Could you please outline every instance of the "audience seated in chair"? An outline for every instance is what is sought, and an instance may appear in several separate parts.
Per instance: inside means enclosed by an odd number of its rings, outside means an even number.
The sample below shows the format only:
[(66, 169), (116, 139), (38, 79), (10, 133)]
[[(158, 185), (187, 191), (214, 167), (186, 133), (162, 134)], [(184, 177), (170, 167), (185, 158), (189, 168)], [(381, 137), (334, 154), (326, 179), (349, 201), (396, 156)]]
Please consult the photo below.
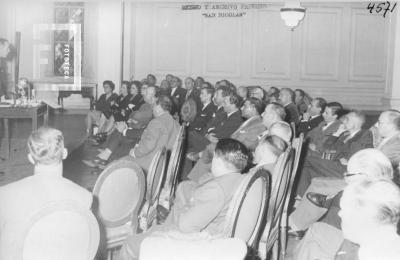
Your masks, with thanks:
[(300, 133), (304, 133), (306, 136), (308, 132), (313, 129), (317, 127), (324, 119), (322, 115), (324, 112), (326, 106), (326, 102), (325, 99), (321, 98), (314, 98), (311, 103), (308, 107), (307, 111), (303, 113), (302, 118), (298, 126), (298, 132)]
[(381, 180), (377, 181), (368, 179), (365, 179), (349, 185), (344, 191), (340, 204), (341, 207), (340, 216), (342, 220), (342, 228), (344, 237), (355, 243), (359, 244), (360, 248), (357, 255), (359, 260), (373, 260), (378, 259), (393, 260), (400, 259), (400, 237), (397, 232), (397, 228), (400, 217), (400, 192), (399, 187), (392, 182), (387, 180)]
[(297, 106), (293, 103), (295, 99), (295, 95), (294, 91), (289, 88), (282, 88), (279, 93), (279, 101), (285, 108), (286, 112), (286, 116), (285, 121), (289, 123), (293, 123), (292, 122), (296, 125), (299, 123), (300, 119), (300, 115)]
[(239, 96), (235, 93), (228, 90), (226, 96), (222, 97), (223, 94), (221, 89), (218, 88), (216, 98), (221, 99), (224, 110), (227, 116), (218, 124), (211, 126), (207, 129), (207, 133), (203, 136), (193, 131), (189, 133), (188, 144), (188, 152), (199, 152), (205, 149), (208, 144), (218, 142), (219, 139), (223, 138), (227, 138), (233, 134), (238, 128), (242, 123), (241, 113), (238, 106), (240, 102)]
[(187, 90), (181, 87), (182, 83), (181, 79), (175, 76), (173, 76), (170, 83), (171, 90), (171, 94), (170, 95), (172, 99), (173, 103), (173, 108), (172, 106), (171, 114), (174, 116), (179, 116), (179, 112), (181, 111), (182, 106), (184, 103), (186, 98)]
[(286, 151), (288, 144), (281, 138), (275, 135), (268, 135), (259, 141), (258, 145), (255, 149), (253, 161), (255, 165), (254, 167), (250, 169), (249, 173), (259, 171), (257, 170), (264, 169), (269, 172), (273, 174), (277, 159)]
[[(385, 142), (382, 141), (380, 145), (377, 145), (377, 150), (380, 150), (390, 161), (393, 167), (394, 173), (394, 181), (397, 182), (399, 177), (398, 172), (398, 167), (400, 158), (399, 129), (400, 112), (393, 110), (389, 110), (382, 113), (379, 118), (379, 123), (377, 131), (377, 134), (384, 137)], [(322, 216), (323, 212), (322, 212), (316, 208), (304, 197), (292, 215), (292, 219), (299, 230), (300, 229), (306, 229), (309, 225)], [(314, 178), (311, 183), (310, 187), (307, 189), (306, 194), (310, 192), (325, 195), (333, 196), (342, 189), (343, 177), (335, 178), (325, 178)], [(371, 156), (365, 160), (365, 167), (369, 167), (369, 163), (372, 165), (379, 164), (376, 161), (377, 158), (383, 158), (378, 156), (376, 159)], [(368, 172), (368, 170), (364, 168), (363, 172)], [(370, 168), (374, 168), (371, 165)]]
[(95, 105), (95, 110), (90, 110), (86, 118), (86, 127), (87, 135), (90, 136), (91, 134), (93, 124), (99, 126), (98, 131), (99, 133), (106, 132), (103, 126), (104, 126), (102, 122), (109, 118), (112, 114), (111, 110), (111, 106), (112, 102), (116, 100), (118, 96), (116, 93), (113, 93), (115, 86), (112, 81), (107, 80), (103, 82), (104, 92), (96, 102)]
[(90, 210), (92, 202), (92, 196), (88, 191), (63, 177), (63, 165), (62, 160), (67, 157), (67, 151), (64, 147), (64, 138), (61, 132), (57, 129), (42, 127), (32, 133), (28, 140), (28, 159), (34, 166), (34, 175), (13, 183), (0, 187), (0, 259), (5, 260), (11, 260), (20, 259), (16, 256), (20, 253), (16, 241), (22, 236), (23, 228), (35, 213), (45, 205), (52, 202), (55, 203), (69, 201), (81, 208)]
[(197, 111), (201, 110), (202, 106), (202, 103), (200, 99), (200, 91), (195, 88), (194, 86), (195, 82), (193, 78), (189, 77), (188, 76), (185, 80), (185, 87), (186, 91), (185, 100), (186, 101), (190, 99), (194, 100), (196, 104)]
[(307, 137), (309, 150), (307, 154), (309, 156), (315, 155), (316, 156), (322, 156), (323, 148), (325, 146), (325, 142), (328, 138), (330, 136), (337, 131), (342, 122), (339, 119), (341, 112), (343, 108), (341, 104), (337, 102), (331, 102), (327, 103), (326, 107), (322, 115), (324, 120), (316, 127), (308, 132)]
[(204, 84), (204, 87), (201, 88), (200, 93), (200, 98), (202, 105), (199, 110), (198, 110), (193, 122), (190, 122), (188, 127), (188, 131), (191, 131), (202, 132), (207, 125), (210, 121), (218, 108), (215, 105), (212, 100), (214, 95), (215, 89), (208, 85), (209, 84)]
[(171, 116), (170, 112), (172, 108), (172, 100), (167, 96), (160, 95), (162, 96), (156, 96), (156, 100), (153, 106), (153, 111), (154, 119), (152, 119), (144, 131), (139, 142), (130, 150), (129, 154), (121, 159), (133, 160), (141, 166), (146, 173), (155, 154), (165, 146), (167, 150), (171, 150), (174, 143), (180, 127), (177, 121)]
[(309, 104), (307, 103), (306, 102), (305, 98), (306, 94), (305, 94), (304, 90), (300, 89), (295, 89), (294, 94), (295, 92), (295, 103), (298, 109), (300, 116), (302, 116), (308, 109)]
[(215, 155), (212, 162), (212, 174), (211, 178), (204, 179), (198, 182), (188, 181), (184, 181), (178, 187), (173, 207), (165, 223), (159, 226), (155, 226), (146, 233), (132, 236), (127, 239), (121, 251), (120, 259), (133, 259), (138, 258), (140, 246), (143, 239), (157, 232), (166, 232), (175, 230), (182, 233), (206, 232), (213, 236), (226, 237), (229, 235), (223, 233), (223, 224), (231, 199), (243, 178), (241, 172), (246, 166), (248, 162), (248, 157), (247, 150), (244, 145), (237, 141), (232, 139), (221, 139), (217, 144), (215, 151)]
[(264, 112), (261, 114), (263, 121), (264, 126), (266, 127), (266, 131), (265, 131), (259, 135), (259, 139), (263, 136), (267, 135), (271, 126), (276, 122), (281, 121), (283, 121), (286, 116), (286, 113), (284, 108), (281, 104), (274, 102), (268, 104), (265, 108)]
[(344, 171), (345, 171), (348, 160), (354, 153), (362, 149), (373, 147), (372, 140), (372, 135), (370, 131), (361, 129), (365, 122), (365, 115), (358, 111), (353, 111), (346, 115), (343, 123), (336, 133), (329, 137), (325, 144), (323, 156), (322, 158), (310, 156), (307, 156), (301, 173), (296, 193), (302, 197), (311, 182), (312, 178), (319, 177), (328, 177), (341, 178)]
[(160, 92), (157, 87), (149, 87), (145, 84), (142, 89), (145, 103), (136, 111), (132, 112), (127, 122), (119, 122), (116, 124), (116, 128), (108, 137), (105, 144), (105, 149), (100, 152), (95, 158), (94, 160), (83, 160), (83, 162), (90, 167), (104, 167), (108, 162), (112, 154), (116, 152), (117, 149), (122, 149), (121, 154), (125, 154), (130, 150), (126, 151), (124, 149), (125, 147), (120, 148), (122, 143), (130, 143), (132, 148), (139, 141), (145, 128), (146, 128), (153, 116), (153, 107)]
[[(369, 148), (360, 151), (356, 153), (351, 157), (347, 166), (347, 173), (344, 174), (344, 179), (335, 181), (330, 179), (324, 188), (324, 191), (330, 191), (329, 195), (318, 200), (305, 200), (300, 203), (297, 209), (291, 216), (291, 226), (293, 230), (299, 228), (304, 229), (309, 228), (305, 236), (295, 251), (295, 259), (299, 260), (312, 258), (333, 259), (336, 252), (343, 241), (343, 236), (341, 232), (341, 222), (338, 213), (340, 210), (339, 202), (342, 195), (341, 191), (346, 185), (366, 177), (377, 180), (383, 179), (390, 180), (393, 178), (393, 169), (389, 160), (383, 153), (378, 150)], [(329, 242), (325, 240), (329, 236)], [(319, 222), (311, 224), (318, 220)], [(309, 194), (313, 194), (311, 190)], [(320, 192), (316, 189), (315, 192)]]

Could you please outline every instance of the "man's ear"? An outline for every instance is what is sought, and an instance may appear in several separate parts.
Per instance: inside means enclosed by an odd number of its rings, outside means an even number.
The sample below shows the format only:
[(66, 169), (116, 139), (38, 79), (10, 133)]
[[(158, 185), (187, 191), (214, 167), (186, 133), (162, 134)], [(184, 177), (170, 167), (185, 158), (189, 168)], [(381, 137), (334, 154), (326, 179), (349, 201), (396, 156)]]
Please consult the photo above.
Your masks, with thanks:
[(68, 152), (67, 148), (64, 148), (63, 151), (63, 157), (62, 158), (63, 160), (67, 158), (68, 154)]
[(31, 154), (29, 152), (27, 156), (29, 161), (29, 162), (34, 165), (35, 165), (35, 162)]

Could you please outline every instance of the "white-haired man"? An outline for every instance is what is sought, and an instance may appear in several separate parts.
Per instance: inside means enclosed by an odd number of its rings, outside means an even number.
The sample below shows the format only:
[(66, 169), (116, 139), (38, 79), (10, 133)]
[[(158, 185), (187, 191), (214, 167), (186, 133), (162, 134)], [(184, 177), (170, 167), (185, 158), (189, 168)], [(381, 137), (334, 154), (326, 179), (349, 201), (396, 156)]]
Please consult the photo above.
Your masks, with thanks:
[(92, 196), (90, 192), (66, 179), (62, 177), (63, 169), (63, 165), (62, 160), (67, 157), (67, 151), (64, 147), (64, 139), (62, 133), (56, 129), (43, 127), (32, 133), (28, 140), (28, 147), (29, 151), (28, 158), (30, 162), (34, 165), (34, 175), (23, 179), (0, 188), (0, 259), (5, 260), (13, 260), (18, 259), (17, 255), (19, 254), (18, 241), (19, 237), (24, 232), (23, 228), (35, 213), (43, 206), (49, 203), (61, 203), (67, 200), (84, 209), (90, 209), (92, 202)]
[(399, 187), (389, 180), (381, 180), (377, 181), (366, 178), (351, 184), (345, 189), (340, 203), (341, 210), (339, 214), (342, 220), (342, 227), (344, 237), (360, 246), (357, 255), (359, 260), (374, 260), (378, 259), (393, 260), (400, 259), (400, 237), (397, 232), (400, 215), (400, 191)]
[[(318, 259), (332, 259), (343, 241), (343, 236), (341, 232), (341, 222), (338, 213), (340, 209), (339, 203), (342, 195), (342, 191), (333, 198), (323, 203), (325, 205), (319, 205), (320, 212), (327, 212), (320, 221), (307, 226), (308, 230), (305, 236), (298, 246), (295, 252), (295, 260)], [(344, 175), (343, 186), (344, 187), (363, 178), (370, 178), (376, 180), (391, 180), (393, 177), (393, 169), (389, 160), (383, 153), (375, 149), (365, 149), (356, 153), (351, 157), (347, 166), (347, 171)], [(329, 236), (329, 243), (325, 242)], [(324, 214), (320, 214), (319, 218)]]

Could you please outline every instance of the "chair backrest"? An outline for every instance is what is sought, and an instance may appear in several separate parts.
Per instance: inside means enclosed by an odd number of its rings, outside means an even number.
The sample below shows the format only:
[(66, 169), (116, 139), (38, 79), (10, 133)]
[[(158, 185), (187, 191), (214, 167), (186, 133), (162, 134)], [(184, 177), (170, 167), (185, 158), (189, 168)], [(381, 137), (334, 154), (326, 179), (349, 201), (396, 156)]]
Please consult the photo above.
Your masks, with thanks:
[(261, 225), (267, 212), (268, 202), (270, 195), (271, 188), (270, 177), (270, 173), (264, 169), (260, 169), (254, 173), (247, 174), (236, 191), (233, 197), (227, 213), (227, 220), (224, 229), (230, 231), (231, 237), (237, 237), (244, 241), (251, 247), (257, 246), (260, 233), (262, 229)]
[(279, 157), (277, 164), (274, 170), (273, 176), (271, 197), (268, 209), (267, 215), (266, 224), (262, 238), (262, 240), (266, 241), (267, 247), (267, 252), (271, 249), (274, 243), (279, 237), (279, 231), (281, 218), (285, 203), (285, 200), (289, 187), (291, 171), (294, 157), (294, 154), (291, 147), (288, 147), (284, 154)]
[[(114, 227), (122, 225), (130, 221), (137, 221), (137, 213), (142, 204), (145, 193), (145, 189), (146, 181), (141, 167), (134, 162), (129, 160), (119, 160), (111, 163), (104, 169), (97, 180), (93, 190), (93, 193), (95, 200), (94, 208), (95, 212), (105, 226), (110, 227)], [(131, 223), (134, 225), (138, 223)]]
[(149, 170), (147, 176), (147, 181), (146, 200), (151, 206), (157, 201), (159, 197), (166, 172), (166, 162), (167, 152), (165, 146), (161, 150), (156, 153), (149, 167)]
[(179, 132), (176, 139), (172, 149), (168, 165), (165, 182), (163, 189), (163, 193), (170, 198), (163, 198), (170, 201), (173, 200), (174, 195), (177, 182), (178, 178), (178, 172), (179, 172), (182, 159), (183, 151), (183, 145), (186, 135), (186, 124), (183, 124), (180, 128)]
[(99, 227), (96, 219), (90, 210), (79, 207), (76, 203), (69, 201), (63, 201), (59, 202), (54, 202), (47, 204), (28, 220), (24, 226), (23, 231), (18, 241), (19, 255), (18, 259), (25, 260), (67, 260), (71, 259), (84, 260), (90, 260), (94, 259), (98, 248), (100, 237)]
[(292, 131), (292, 141), (297, 135), (296, 126), (295, 122), (291, 122), (290, 124)]
[(294, 156), (293, 165), (291, 171), (289, 185), (286, 199), (284, 209), (284, 217), (287, 217), (287, 213), (289, 205), (289, 204), (292, 194), (293, 187), (297, 172), (299, 164), (302, 149), (304, 141), (304, 133), (301, 133), (298, 138), (295, 138), (292, 143), (292, 145)]

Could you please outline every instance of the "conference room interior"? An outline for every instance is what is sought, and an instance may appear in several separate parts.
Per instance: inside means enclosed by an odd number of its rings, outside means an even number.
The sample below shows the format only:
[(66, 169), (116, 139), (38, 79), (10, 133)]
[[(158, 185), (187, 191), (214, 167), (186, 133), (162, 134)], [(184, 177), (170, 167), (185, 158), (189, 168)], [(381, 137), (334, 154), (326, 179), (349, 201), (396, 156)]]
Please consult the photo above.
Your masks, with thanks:
[[(59, 247), (60, 259), (398, 259), (400, 200), (400, 12), (396, 2), (367, 2), (367, 1), (230, 1), (186, 2), (185, 0), (0, 1), (0, 259), (36, 259)], [(34, 239), (53, 232), (45, 220), (35, 227), (31, 215), (9, 226), (31, 224), (24, 232), (33, 230), (29, 239), (8, 240), (6, 205), (14, 209), (22, 197), (12, 195), (18, 184), (40, 172), (39, 160), (32, 157), (34, 139), (47, 127), (61, 130), (67, 152), (62, 160), (62, 177), (89, 193), (92, 202), (88, 209), (66, 209), (84, 214), (90, 231), (72, 234), (69, 240), (44, 238), (36, 245)], [(196, 197), (214, 180), (224, 193), (224, 204), (203, 226), (185, 230), (177, 214), (192, 213), (191, 220), (206, 215), (207, 209), (194, 204), (199, 203)], [(234, 189), (219, 183), (218, 169), (233, 167), (241, 176)], [(88, 243), (88, 251), (70, 242), (73, 234)], [(346, 202), (360, 208), (346, 219)], [(200, 202), (215, 205), (214, 189)], [(371, 248), (372, 240), (360, 238), (370, 233), (382, 242)], [(369, 218), (361, 214), (370, 210), (369, 206), (381, 215)], [(30, 201), (52, 195), (24, 194)], [(58, 196), (50, 199), (52, 212), (63, 206), (55, 206)], [(72, 223), (54, 234), (75, 230)], [(387, 196), (379, 196), (379, 187), (387, 188)], [(17, 250), (8, 245), (21, 243), (22, 247)], [(235, 149), (235, 160), (227, 154)], [(247, 165), (239, 165), (244, 157)]]

